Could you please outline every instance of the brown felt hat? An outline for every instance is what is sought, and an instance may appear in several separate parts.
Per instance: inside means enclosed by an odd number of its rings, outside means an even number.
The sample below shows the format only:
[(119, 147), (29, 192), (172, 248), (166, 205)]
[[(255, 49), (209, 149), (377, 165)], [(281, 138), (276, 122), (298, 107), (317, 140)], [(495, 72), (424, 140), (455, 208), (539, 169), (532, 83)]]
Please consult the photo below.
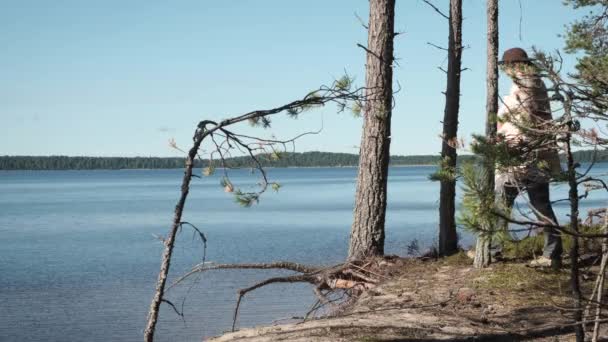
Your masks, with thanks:
[(499, 64), (518, 63), (531, 63), (533, 60), (529, 58), (525, 50), (521, 48), (513, 48), (506, 50), (503, 54), (502, 60), (498, 62)]

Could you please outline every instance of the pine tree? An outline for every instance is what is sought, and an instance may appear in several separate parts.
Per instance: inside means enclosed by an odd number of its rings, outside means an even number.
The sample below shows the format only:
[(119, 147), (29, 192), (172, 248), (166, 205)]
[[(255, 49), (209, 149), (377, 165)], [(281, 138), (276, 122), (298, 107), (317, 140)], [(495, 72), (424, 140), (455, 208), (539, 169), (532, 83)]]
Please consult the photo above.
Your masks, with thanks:
[(583, 54), (577, 60), (576, 68), (577, 70), (576, 76), (581, 85), (589, 86), (594, 91), (594, 95), (602, 95), (608, 93), (608, 46), (606, 43), (608, 40), (608, 0), (566, 0), (564, 4), (572, 6), (575, 9), (582, 9), (589, 10), (588, 14), (580, 19), (575, 21), (567, 27), (566, 36), (566, 51), (570, 53), (576, 53)]
[(351, 260), (364, 258), (368, 256), (384, 254), (385, 222), (390, 141), (392, 107), (393, 103), (392, 80), (395, 0), (370, 0), (370, 4), (366, 72), (366, 103), (364, 109), (364, 124), (361, 142), (357, 184), (355, 200), (354, 217), (351, 232), (348, 258)]

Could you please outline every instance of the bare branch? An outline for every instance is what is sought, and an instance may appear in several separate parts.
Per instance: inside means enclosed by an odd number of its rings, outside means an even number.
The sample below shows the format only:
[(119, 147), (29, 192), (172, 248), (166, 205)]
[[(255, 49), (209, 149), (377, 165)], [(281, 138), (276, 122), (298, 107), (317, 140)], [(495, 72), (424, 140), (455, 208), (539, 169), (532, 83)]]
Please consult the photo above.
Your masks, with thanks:
[(164, 299), (162, 299), (162, 303), (163, 302), (167, 304), (173, 309), (175, 313), (183, 319), (184, 317), (183, 311), (180, 312), (177, 308), (171, 301)]
[(388, 63), (382, 57), (368, 49), (368, 48), (359, 43), (356, 44), (356, 45), (364, 50), (369, 54), (377, 58), (384, 63)]
[(447, 51), (448, 51), (448, 48), (445, 48), (437, 45), (430, 42), (427, 42), (427, 44), (440, 50)]
[(297, 275), (282, 277), (278, 277), (267, 279), (256, 284), (252, 286), (238, 291), (238, 297), (233, 316), (232, 330), (234, 333), (241, 301), (245, 294), (252, 291), (267, 285), (277, 283), (285, 283), (308, 282), (312, 282), (313, 278), (307, 274), (300, 274), (302, 275)]
[(354, 14), (357, 19), (362, 26), (367, 30), (369, 30), (369, 25), (365, 24), (364, 20), (355, 12)]
[(436, 12), (444, 18), (448, 20), (449, 20), (449, 16), (447, 15), (443, 12), (436, 6), (428, 0), (421, 0), (428, 5)]
[(292, 262), (278, 261), (280, 262), (266, 263), (256, 263), (234, 264), (219, 264), (201, 263), (195, 266), (188, 272), (180, 277), (171, 284), (168, 288), (169, 289), (177, 285), (194, 274), (201, 273), (212, 270), (242, 269), (281, 269), (288, 270), (300, 273), (313, 273), (321, 270), (321, 268)]

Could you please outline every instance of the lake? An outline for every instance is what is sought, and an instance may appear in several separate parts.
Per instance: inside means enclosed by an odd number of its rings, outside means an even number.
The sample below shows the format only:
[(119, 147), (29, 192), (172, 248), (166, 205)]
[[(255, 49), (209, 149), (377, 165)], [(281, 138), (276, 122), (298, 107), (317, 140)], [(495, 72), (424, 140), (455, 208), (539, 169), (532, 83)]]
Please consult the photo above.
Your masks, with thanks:
[[(182, 170), (111, 170), (105, 171), (0, 171), (0, 341), (133, 341), (142, 339), (149, 304), (154, 291), (163, 246), (155, 236), (165, 236), (170, 225), (181, 182)], [(291, 168), (268, 170), (270, 178), (282, 184), (279, 192), (267, 191), (258, 205), (248, 208), (239, 207), (231, 194), (225, 193), (219, 184), (220, 175), (194, 179), (183, 219), (198, 226), (208, 237), (207, 260), (224, 263), (286, 260), (314, 264), (333, 264), (345, 259), (347, 251), (356, 178), (356, 168)], [(169, 306), (163, 304), (156, 335), (158, 341), (198, 341), (230, 329), (237, 290), (280, 272), (264, 271), (214, 271), (202, 275), (169, 292), (168, 298), (185, 311), (184, 319), (175, 314)], [(415, 239), (425, 248), (433, 244), (437, 234), (439, 184), (427, 180), (434, 167), (392, 167), (389, 176), (389, 204), (386, 223), (386, 253), (406, 255), (408, 243)], [(305, 314), (314, 299), (309, 285), (270, 285), (247, 295), (242, 303), (238, 325), (246, 327)], [(202, 246), (189, 229), (183, 229), (176, 244), (170, 280), (183, 273), (202, 259)], [(245, 169), (230, 172), (235, 187), (249, 188), (259, 180)], [(608, 196), (597, 192), (583, 202), (583, 208), (606, 206)], [(552, 200), (567, 195), (564, 185), (553, 186)], [(561, 220), (565, 220), (566, 202), (555, 206)], [(462, 245), (471, 245), (472, 237), (462, 233)], [(596, 166), (595, 173), (606, 174), (608, 165)]]

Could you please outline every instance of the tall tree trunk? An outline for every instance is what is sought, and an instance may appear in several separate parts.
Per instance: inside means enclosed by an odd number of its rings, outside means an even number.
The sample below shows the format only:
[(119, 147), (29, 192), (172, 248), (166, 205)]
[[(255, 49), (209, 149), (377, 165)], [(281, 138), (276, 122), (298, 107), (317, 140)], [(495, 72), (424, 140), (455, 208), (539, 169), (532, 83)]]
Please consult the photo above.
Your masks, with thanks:
[[(497, 65), (499, 41), (498, 28), (498, 0), (487, 0), (487, 70), (486, 85), (487, 89), (486, 100), (486, 128), (485, 130), (486, 138), (491, 142), (495, 141), (497, 129), (498, 95), (498, 69)], [(475, 253), (474, 266), (477, 268), (487, 267), (491, 261), (490, 249), (491, 241), (491, 237), (481, 234), (477, 239)], [(494, 177), (495, 161), (487, 155), (483, 163), (486, 170), (486, 182), (488, 190), (493, 191), (495, 186)]]
[(354, 210), (354, 218), (351, 230), (348, 260), (360, 259), (372, 255), (383, 255), (385, 234), (384, 230), (385, 220), (390, 140), (390, 126), (392, 107), (392, 77), (395, 0), (370, 0), (370, 8), (366, 65), (366, 104), (364, 110), (364, 120), (360, 152), (357, 187)]
[[(443, 162), (441, 166), (454, 170), (456, 166), (457, 153), (456, 148), (460, 91), (462, 44), (462, 0), (450, 0), (448, 60), (446, 98), (443, 125), (443, 139), (441, 156)], [(455, 178), (441, 179), (440, 200), (439, 255), (449, 255), (457, 252), (457, 237), (455, 219), (455, 190), (456, 183)]]

